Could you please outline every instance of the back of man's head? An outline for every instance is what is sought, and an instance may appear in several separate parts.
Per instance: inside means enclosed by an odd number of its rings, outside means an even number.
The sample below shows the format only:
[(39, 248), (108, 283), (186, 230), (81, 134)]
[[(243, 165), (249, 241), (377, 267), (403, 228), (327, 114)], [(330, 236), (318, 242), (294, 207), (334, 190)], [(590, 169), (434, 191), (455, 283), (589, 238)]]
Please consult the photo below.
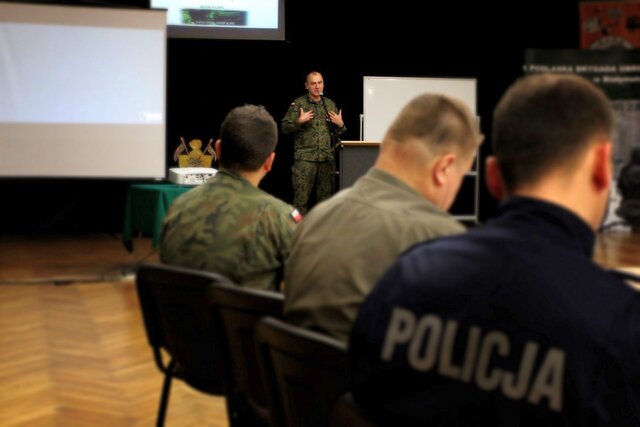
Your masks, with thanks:
[(509, 88), (498, 104), (494, 112), (492, 141), (494, 154), (497, 159), (503, 183), (507, 192), (511, 193), (519, 188), (537, 183), (548, 171), (558, 167), (570, 168), (572, 160), (577, 158), (596, 139), (611, 139), (615, 124), (613, 112), (609, 101), (603, 92), (586, 79), (576, 75), (560, 74), (538, 74), (522, 78)]
[(277, 124), (269, 112), (263, 106), (249, 105), (233, 108), (227, 115), (222, 124), (220, 136), (220, 163), (222, 167), (236, 171), (243, 172), (257, 171), (263, 164), (274, 150), (277, 142)]
[(384, 140), (384, 144), (405, 144), (411, 141), (420, 141), (430, 153), (435, 154), (444, 150), (454, 150), (469, 157), (474, 153), (481, 138), (476, 120), (468, 109), (462, 102), (444, 95), (432, 94), (423, 94), (412, 99), (400, 112), (387, 131)]

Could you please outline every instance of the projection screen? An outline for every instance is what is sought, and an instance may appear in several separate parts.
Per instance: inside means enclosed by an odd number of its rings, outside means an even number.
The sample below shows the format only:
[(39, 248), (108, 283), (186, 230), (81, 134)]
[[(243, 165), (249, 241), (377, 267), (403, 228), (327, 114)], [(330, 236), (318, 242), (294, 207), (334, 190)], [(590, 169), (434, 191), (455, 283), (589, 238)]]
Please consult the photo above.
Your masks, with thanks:
[(0, 177), (153, 178), (163, 178), (166, 174), (166, 112), (166, 11), (4, 3), (0, 3)]

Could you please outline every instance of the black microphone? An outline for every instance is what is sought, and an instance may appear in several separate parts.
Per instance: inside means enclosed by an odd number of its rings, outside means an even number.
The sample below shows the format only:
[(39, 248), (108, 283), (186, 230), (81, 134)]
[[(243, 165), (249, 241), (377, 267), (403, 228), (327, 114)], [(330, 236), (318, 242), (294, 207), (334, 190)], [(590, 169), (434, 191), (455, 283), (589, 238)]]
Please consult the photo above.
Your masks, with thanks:
[(324, 93), (320, 92), (321, 101), (323, 108), (325, 112), (325, 118), (330, 137), (330, 144), (333, 150), (341, 146), (341, 142), (337, 136), (336, 130), (335, 130), (338, 126), (331, 122), (330, 116), (325, 104)]
[(322, 92), (320, 92), (321, 101), (323, 108), (325, 112), (325, 118), (326, 122), (330, 125), (332, 124), (329, 115), (329, 113), (326, 107), (324, 97), (324, 93)]

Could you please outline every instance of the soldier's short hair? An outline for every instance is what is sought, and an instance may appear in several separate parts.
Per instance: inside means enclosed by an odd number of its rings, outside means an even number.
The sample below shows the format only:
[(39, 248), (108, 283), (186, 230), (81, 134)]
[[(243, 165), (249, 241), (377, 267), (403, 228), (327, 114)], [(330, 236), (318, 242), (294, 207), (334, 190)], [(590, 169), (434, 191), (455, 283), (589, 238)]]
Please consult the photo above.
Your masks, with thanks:
[(568, 165), (598, 135), (609, 139), (614, 132), (615, 122), (610, 102), (604, 93), (587, 79), (576, 75), (546, 73), (528, 76), (519, 80), (508, 89), (499, 102), (494, 112), (493, 123), (492, 145), (506, 189), (511, 192), (519, 186), (534, 183), (553, 167)]
[(226, 168), (239, 171), (254, 171), (259, 169), (264, 163), (268, 157), (275, 149), (278, 135), (276, 122), (272, 116), (263, 106), (250, 105), (233, 108), (227, 115), (222, 123), (220, 136), (221, 152), (220, 165)]
[(315, 74), (322, 76), (322, 73), (316, 70), (311, 70), (305, 74), (305, 82), (308, 82), (311, 75), (317, 75)]
[(438, 94), (423, 94), (414, 98), (403, 108), (387, 130), (384, 140), (391, 140), (398, 144), (411, 140), (420, 140), (431, 150), (447, 149), (456, 148), (462, 153), (472, 155), (482, 138), (479, 132), (478, 123), (470, 111), (462, 102), (447, 96)]

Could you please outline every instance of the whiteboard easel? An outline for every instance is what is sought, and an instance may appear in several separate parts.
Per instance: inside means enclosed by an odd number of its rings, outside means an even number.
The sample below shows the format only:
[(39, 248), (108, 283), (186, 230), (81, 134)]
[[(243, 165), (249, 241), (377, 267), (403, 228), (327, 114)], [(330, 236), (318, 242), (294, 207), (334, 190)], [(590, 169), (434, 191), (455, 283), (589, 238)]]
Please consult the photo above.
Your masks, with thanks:
[(402, 77), (379, 77), (365, 76), (363, 79), (364, 83), (363, 122), (361, 140), (372, 141), (382, 141), (387, 129), (403, 107), (413, 98), (424, 93), (432, 93), (448, 95), (457, 98), (468, 106), (472, 113), (476, 116), (476, 104), (477, 80), (470, 78), (424, 78)]
[[(364, 111), (361, 117), (361, 140), (368, 141), (382, 141), (388, 128), (405, 105), (416, 96), (426, 93), (442, 94), (456, 98), (465, 104), (474, 116), (477, 116), (477, 94), (477, 80), (472, 78), (422, 78), (400, 77), (380, 77), (364, 76), (364, 100), (363, 105)], [(467, 173), (465, 178), (473, 179), (473, 211), (454, 215), (458, 220), (478, 222), (479, 218), (479, 153), (477, 153), (473, 169)]]

